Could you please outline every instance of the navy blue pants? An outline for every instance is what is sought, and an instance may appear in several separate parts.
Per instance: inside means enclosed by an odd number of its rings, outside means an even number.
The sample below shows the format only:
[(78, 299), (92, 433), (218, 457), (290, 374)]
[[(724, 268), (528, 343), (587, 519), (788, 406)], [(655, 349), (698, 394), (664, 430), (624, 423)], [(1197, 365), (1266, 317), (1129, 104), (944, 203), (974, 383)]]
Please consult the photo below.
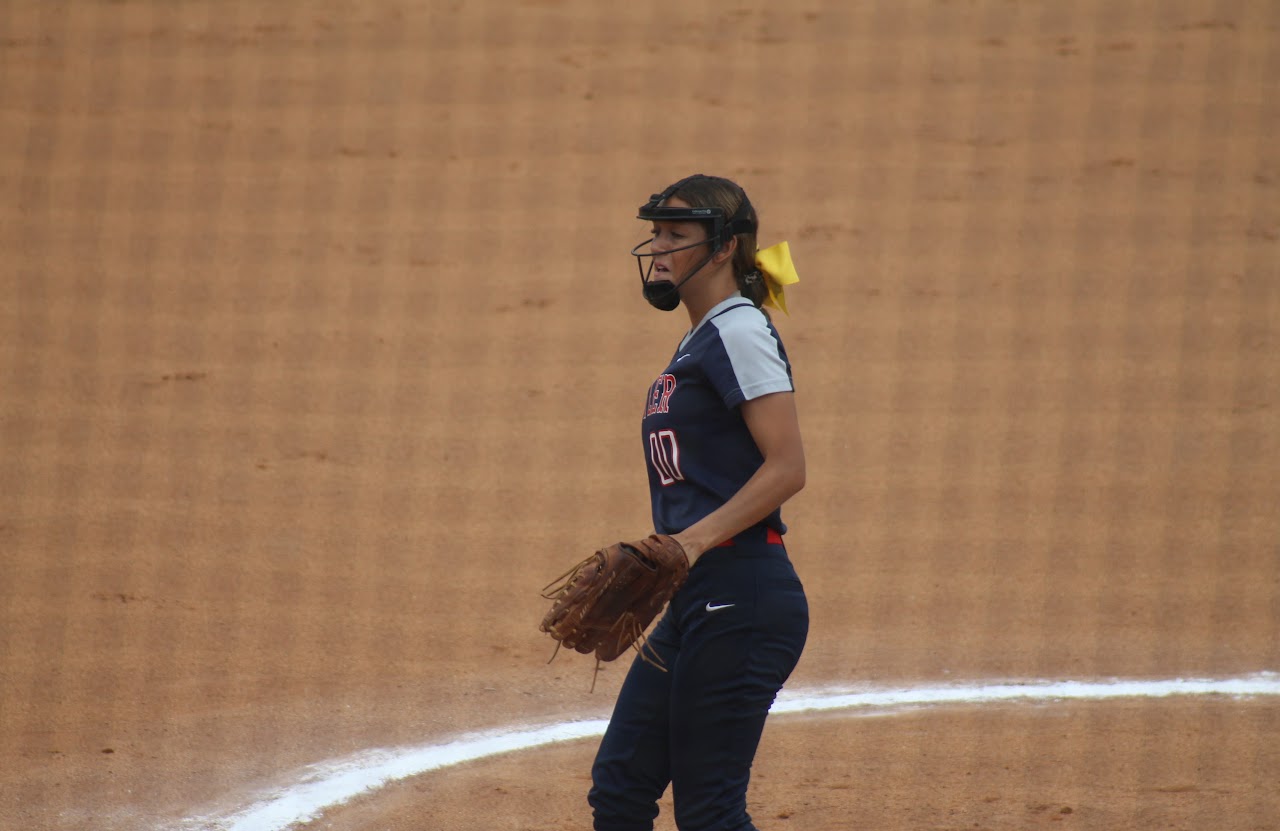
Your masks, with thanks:
[(713, 549), (700, 557), (648, 640), (666, 668), (665, 672), (637, 657), (631, 664), (592, 768), (593, 786), (589, 793), (596, 831), (651, 831), (661, 795), (671, 785), (676, 824), (680, 831), (748, 831), (754, 828), (745, 806), (751, 767), (770, 705), (799, 660), (808, 633), (808, 607), (803, 588), (782, 545), (765, 543), (761, 534), (748, 534), (730, 547)]

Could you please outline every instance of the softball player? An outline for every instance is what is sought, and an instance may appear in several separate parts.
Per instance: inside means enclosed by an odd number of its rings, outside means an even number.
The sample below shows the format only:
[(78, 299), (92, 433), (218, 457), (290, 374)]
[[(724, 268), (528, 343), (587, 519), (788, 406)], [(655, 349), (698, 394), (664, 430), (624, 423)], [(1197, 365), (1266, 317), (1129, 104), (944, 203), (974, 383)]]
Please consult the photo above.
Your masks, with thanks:
[(798, 661), (808, 633), (808, 605), (784, 545), (780, 506), (804, 486), (805, 466), (789, 361), (779, 335), (761, 305), (786, 309), (782, 287), (797, 280), (785, 243), (757, 252), (757, 216), (743, 189), (727, 179), (696, 174), (673, 184), (642, 207), (638, 217), (652, 223), (652, 237), (634, 248), (645, 298), (655, 307), (670, 311), (684, 304), (692, 325), (646, 396), (642, 424), (655, 530), (678, 539), (693, 567), (647, 641), (663, 667), (638, 658), (632, 662), (596, 757), (589, 799), (597, 831), (652, 830), (659, 798), (671, 785), (676, 823), (682, 831), (754, 829), (745, 806), (750, 769), (771, 703)]

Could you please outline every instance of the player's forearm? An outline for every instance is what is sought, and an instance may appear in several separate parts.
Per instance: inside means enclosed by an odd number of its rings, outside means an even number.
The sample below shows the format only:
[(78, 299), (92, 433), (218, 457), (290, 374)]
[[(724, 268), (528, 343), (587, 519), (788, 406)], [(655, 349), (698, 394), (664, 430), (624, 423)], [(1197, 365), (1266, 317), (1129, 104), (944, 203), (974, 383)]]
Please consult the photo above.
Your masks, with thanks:
[(734, 496), (718, 509), (674, 537), (681, 544), (692, 564), (706, 551), (765, 518), (804, 487), (806, 474), (803, 458), (766, 460), (756, 472)]

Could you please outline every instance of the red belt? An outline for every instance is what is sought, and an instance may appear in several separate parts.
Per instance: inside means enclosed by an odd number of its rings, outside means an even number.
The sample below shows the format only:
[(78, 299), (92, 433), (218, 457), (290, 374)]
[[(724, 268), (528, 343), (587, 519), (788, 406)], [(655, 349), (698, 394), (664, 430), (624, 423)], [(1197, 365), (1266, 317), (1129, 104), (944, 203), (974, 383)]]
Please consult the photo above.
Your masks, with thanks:
[[(783, 545), (783, 539), (781, 534), (771, 527), (766, 530), (766, 543), (770, 544)], [(734, 538), (730, 538), (714, 547), (718, 548), (735, 546), (736, 542)]]

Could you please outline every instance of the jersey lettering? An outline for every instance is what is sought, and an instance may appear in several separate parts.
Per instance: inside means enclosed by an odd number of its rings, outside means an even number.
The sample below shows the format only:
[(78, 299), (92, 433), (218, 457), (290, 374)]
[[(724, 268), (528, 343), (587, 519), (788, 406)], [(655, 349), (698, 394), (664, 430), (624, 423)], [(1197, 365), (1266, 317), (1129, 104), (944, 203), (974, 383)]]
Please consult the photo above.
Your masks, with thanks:
[(670, 399), (676, 388), (676, 378), (670, 374), (662, 374), (654, 383), (647, 401), (645, 417), (657, 414), (669, 413)]
[(649, 433), (650, 455), (651, 461), (662, 485), (667, 486), (683, 480), (684, 476), (680, 469), (679, 462), (679, 447), (674, 431), (667, 429)]

